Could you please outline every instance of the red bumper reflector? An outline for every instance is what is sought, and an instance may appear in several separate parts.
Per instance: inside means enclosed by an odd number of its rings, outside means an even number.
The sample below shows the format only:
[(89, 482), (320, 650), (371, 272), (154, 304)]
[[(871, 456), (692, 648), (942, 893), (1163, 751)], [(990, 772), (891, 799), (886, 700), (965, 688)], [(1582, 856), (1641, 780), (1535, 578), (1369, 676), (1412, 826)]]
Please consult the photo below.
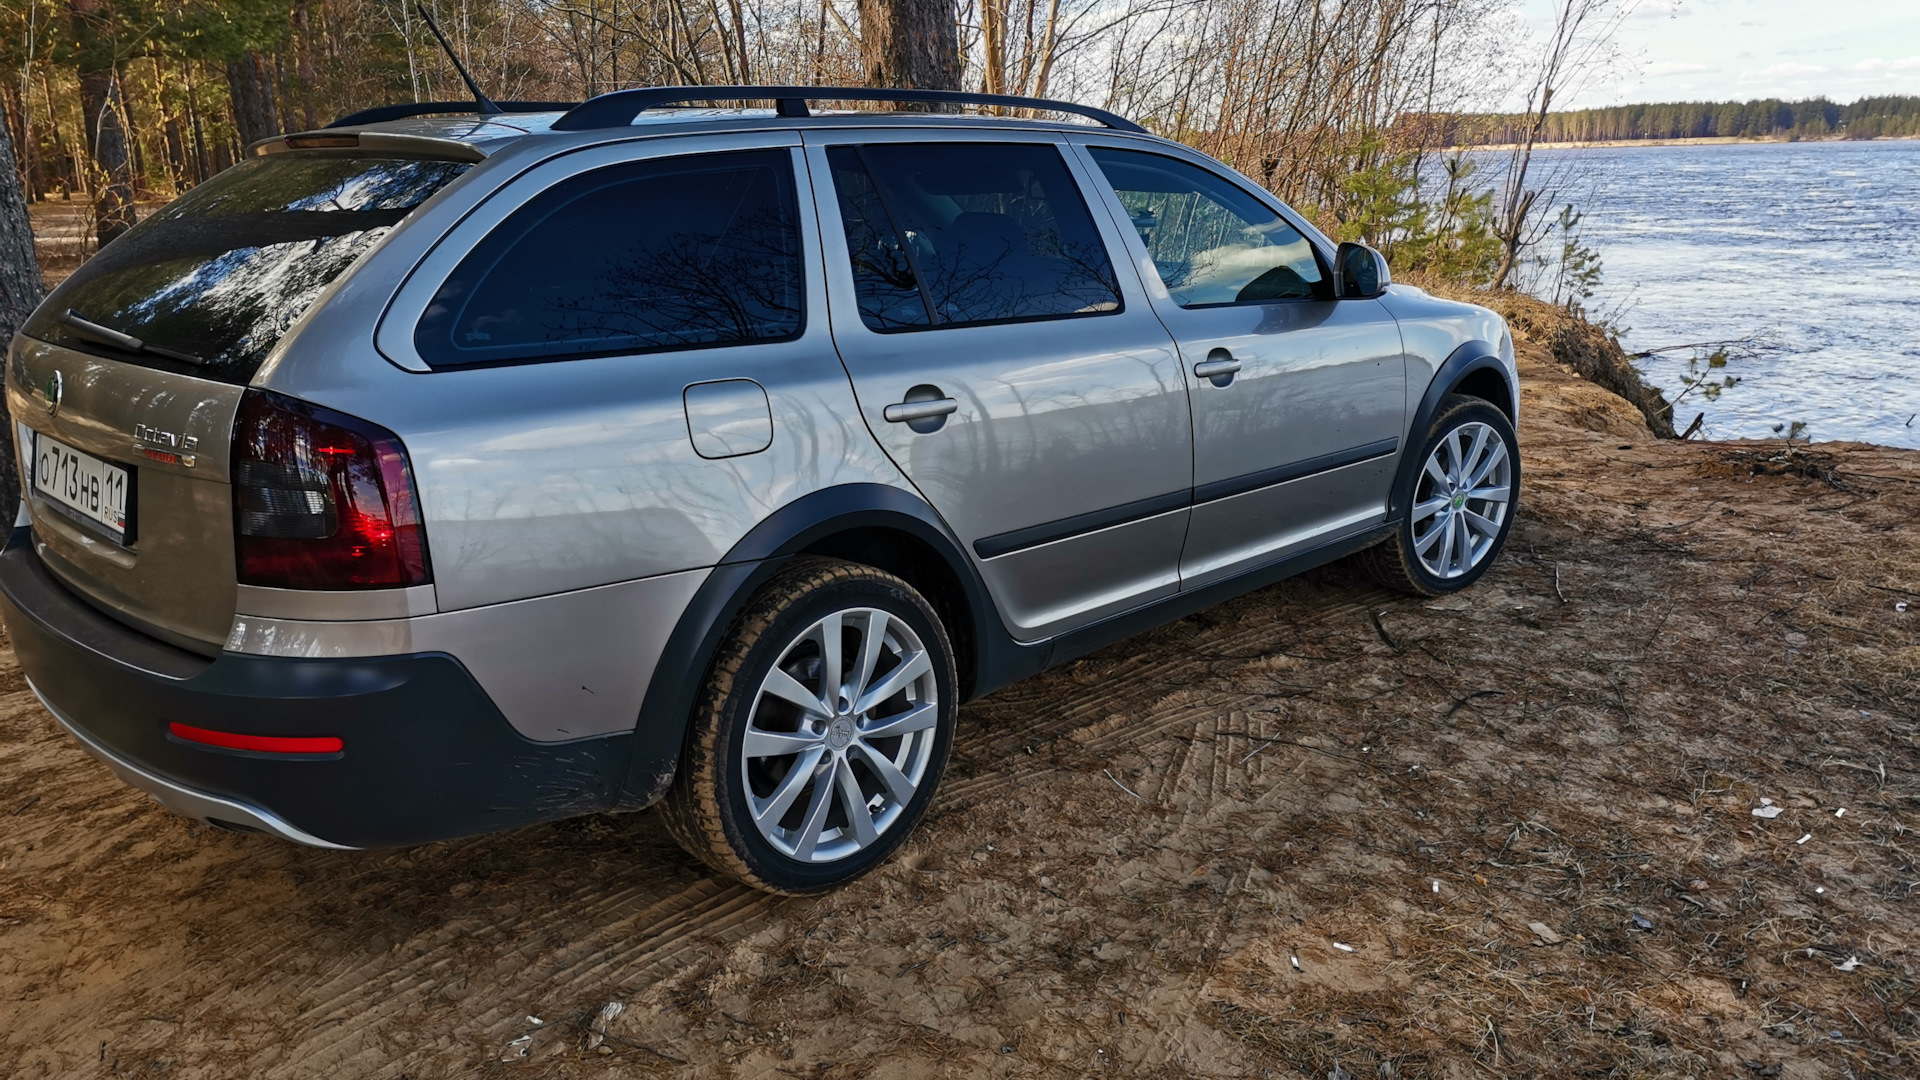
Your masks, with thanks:
[(178, 739), (229, 749), (271, 753), (302, 754), (335, 753), (343, 751), (344, 743), (341, 738), (332, 736), (302, 737), (264, 736), (215, 731), (169, 721), (168, 731)]

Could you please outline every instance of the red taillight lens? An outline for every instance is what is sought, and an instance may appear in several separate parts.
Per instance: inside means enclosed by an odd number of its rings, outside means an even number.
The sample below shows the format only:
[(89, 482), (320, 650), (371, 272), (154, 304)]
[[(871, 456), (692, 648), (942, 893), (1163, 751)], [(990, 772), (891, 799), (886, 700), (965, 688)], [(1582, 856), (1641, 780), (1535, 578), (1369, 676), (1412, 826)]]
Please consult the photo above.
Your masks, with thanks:
[(357, 419), (268, 392), (248, 390), (241, 404), (232, 454), (238, 578), (242, 584), (292, 589), (353, 589), (403, 587), (430, 583), (431, 576), (410, 468), (402, 444), (391, 432)]

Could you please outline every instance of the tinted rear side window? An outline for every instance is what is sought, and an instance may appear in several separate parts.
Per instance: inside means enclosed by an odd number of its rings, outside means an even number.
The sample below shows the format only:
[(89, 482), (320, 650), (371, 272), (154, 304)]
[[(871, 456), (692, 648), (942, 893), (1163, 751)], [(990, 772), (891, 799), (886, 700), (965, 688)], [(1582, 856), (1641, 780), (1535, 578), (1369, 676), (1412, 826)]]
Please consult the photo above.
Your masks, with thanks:
[(878, 331), (1115, 313), (1122, 305), (1113, 268), (1089, 211), (1058, 150), (1051, 145), (970, 143), (891, 144), (836, 148), (829, 151), (863, 323)]
[(679, 348), (784, 340), (798, 336), (803, 322), (803, 272), (789, 151), (775, 150), (671, 158), (610, 167), (572, 177), (536, 196), (483, 239), (436, 292), (416, 330), (415, 347), (433, 367), (603, 356)]
[[(233, 383), (247, 383), (270, 351), (319, 294), (416, 207), (470, 167), (468, 163), (365, 155), (355, 151), (300, 151), (249, 159), (199, 186), (144, 221), (80, 267), (26, 329), (34, 337), (136, 363)], [(86, 319), (196, 361), (144, 353), (124, 353), (77, 334), (58, 318), (70, 308)]]

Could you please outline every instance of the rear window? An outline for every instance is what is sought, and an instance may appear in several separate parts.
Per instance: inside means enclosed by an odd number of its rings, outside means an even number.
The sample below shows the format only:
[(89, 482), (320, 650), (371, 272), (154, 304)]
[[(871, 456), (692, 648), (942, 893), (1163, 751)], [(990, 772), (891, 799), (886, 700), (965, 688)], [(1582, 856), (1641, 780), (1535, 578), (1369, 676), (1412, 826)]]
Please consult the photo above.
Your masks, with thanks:
[[(308, 151), (275, 154), (242, 162), (160, 210), (81, 266), (41, 310), (25, 331), (36, 338), (144, 365), (232, 383), (247, 383), (273, 347), (324, 290), (411, 211), (470, 167), (469, 163), (363, 154), (353, 151)], [(170, 355), (124, 351), (77, 332), (59, 319), (70, 309), (87, 321), (130, 336)]]

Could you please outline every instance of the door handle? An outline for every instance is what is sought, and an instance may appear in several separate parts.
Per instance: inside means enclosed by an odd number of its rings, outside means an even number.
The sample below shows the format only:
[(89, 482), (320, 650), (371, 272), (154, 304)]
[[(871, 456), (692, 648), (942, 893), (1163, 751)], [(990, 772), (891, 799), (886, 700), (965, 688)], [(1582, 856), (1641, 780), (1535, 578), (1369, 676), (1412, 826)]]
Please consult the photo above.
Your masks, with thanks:
[(946, 417), (959, 409), (958, 401), (945, 395), (943, 389), (931, 384), (920, 384), (909, 389), (901, 402), (885, 406), (883, 416), (888, 422), (905, 424), (917, 434), (931, 434), (941, 429), (946, 422)]
[(1195, 364), (1193, 371), (1196, 377), (1210, 380), (1216, 387), (1225, 387), (1233, 381), (1233, 376), (1241, 370), (1243, 364), (1224, 349), (1214, 349), (1209, 354), (1207, 360)]
[(955, 399), (943, 397), (929, 400), (909, 401), (886, 406), (883, 411), (884, 419), (894, 423), (907, 423), (947, 416), (957, 411), (959, 404)]

